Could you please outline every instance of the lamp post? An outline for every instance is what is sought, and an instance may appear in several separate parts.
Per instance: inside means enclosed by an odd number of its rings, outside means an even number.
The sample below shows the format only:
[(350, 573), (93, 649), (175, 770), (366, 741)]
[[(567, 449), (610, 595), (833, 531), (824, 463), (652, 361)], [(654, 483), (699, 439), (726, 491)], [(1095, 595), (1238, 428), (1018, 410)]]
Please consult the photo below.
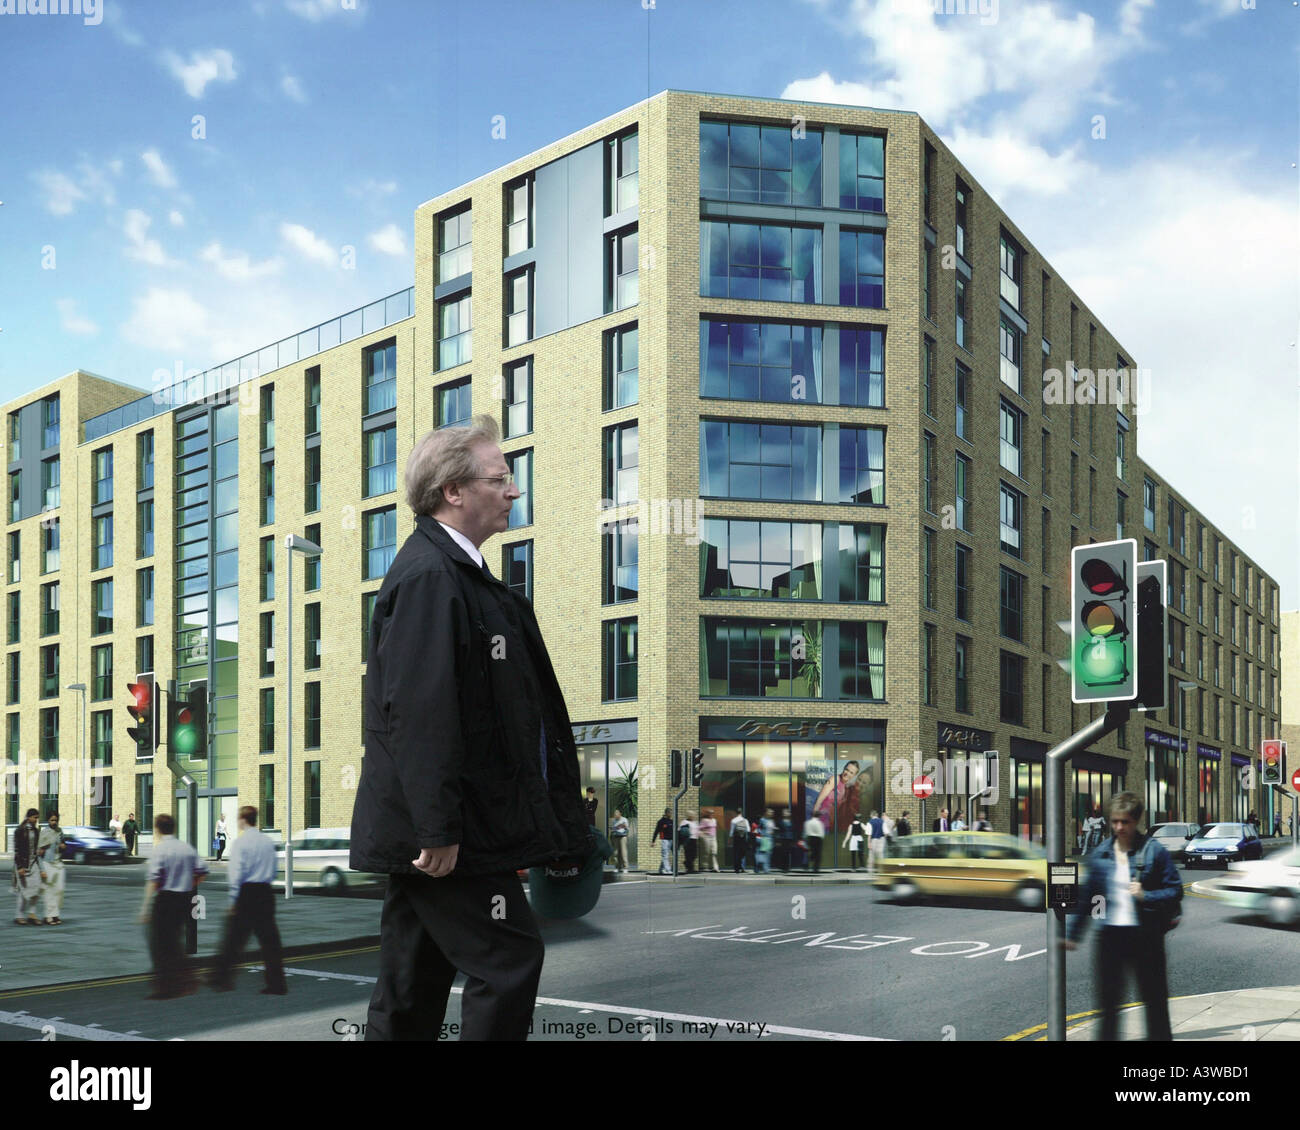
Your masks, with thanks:
[(1180, 761), (1179, 766), (1179, 786), (1184, 795), (1181, 799), (1180, 807), (1181, 817), (1184, 821), (1188, 819), (1187, 813), (1185, 767), (1182, 763), (1183, 753), (1183, 703), (1186, 690), (1197, 687), (1197, 683), (1193, 681), (1181, 681), (1177, 682), (1178, 696), (1179, 732), (1178, 753)]
[(82, 699), (83, 726), (79, 760), (80, 793), (79, 822), (83, 827), (86, 823), (85, 810), (87, 767), (85, 763), (86, 745), (86, 694), (87, 688), (84, 683), (75, 683), (66, 685), (65, 690), (79, 691)]
[(292, 571), (293, 553), (297, 552), (309, 557), (316, 557), (322, 554), (322, 548), (317, 544), (297, 535), (286, 535), (284, 543), (287, 577), (287, 616), (286, 641), (287, 693), (286, 697), (287, 715), (286, 743), (287, 757), (286, 797), (287, 809), (285, 840), (285, 898), (290, 899), (293, 893), (293, 880), (292, 827), (293, 819), (292, 796), (292, 667), (293, 641), (292, 630), (293, 618)]

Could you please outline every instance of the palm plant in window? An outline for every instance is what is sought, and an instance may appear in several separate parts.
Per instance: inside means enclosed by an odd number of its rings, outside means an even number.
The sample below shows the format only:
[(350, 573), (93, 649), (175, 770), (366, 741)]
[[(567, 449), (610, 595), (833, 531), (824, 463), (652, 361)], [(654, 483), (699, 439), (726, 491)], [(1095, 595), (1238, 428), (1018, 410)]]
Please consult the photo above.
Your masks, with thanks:
[(638, 794), (637, 763), (633, 762), (630, 767), (623, 767), (621, 775), (611, 778), (609, 782), (609, 802), (611, 814), (616, 808), (629, 820), (635, 820), (637, 814)]
[(819, 698), (821, 693), (822, 661), (822, 650), (821, 627), (820, 622), (805, 622), (801, 636), (796, 636), (792, 650), (792, 659), (799, 663), (799, 677), (806, 681), (809, 697)]

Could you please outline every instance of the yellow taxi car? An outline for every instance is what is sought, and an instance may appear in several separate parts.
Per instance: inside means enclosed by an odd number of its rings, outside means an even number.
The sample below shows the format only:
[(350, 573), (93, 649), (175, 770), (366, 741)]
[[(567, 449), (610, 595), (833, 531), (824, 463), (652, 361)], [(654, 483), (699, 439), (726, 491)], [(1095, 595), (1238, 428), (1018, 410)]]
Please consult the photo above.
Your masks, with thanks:
[(1047, 854), (1039, 845), (1008, 835), (985, 832), (948, 832), (913, 835), (896, 839), (887, 850), (874, 880), (876, 887), (903, 901), (928, 896), (975, 897), (1009, 900), (1028, 910), (1046, 909)]

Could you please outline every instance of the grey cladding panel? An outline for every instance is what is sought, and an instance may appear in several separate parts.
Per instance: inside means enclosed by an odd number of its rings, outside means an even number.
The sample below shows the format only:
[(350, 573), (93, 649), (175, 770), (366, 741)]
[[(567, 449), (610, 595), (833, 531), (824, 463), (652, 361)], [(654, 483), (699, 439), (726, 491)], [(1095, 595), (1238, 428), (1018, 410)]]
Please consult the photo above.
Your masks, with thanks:
[(538, 337), (599, 317), (604, 311), (603, 245), (604, 175), (602, 142), (598, 142), (537, 170), (535, 175), (536, 257), (534, 296), (534, 335)]

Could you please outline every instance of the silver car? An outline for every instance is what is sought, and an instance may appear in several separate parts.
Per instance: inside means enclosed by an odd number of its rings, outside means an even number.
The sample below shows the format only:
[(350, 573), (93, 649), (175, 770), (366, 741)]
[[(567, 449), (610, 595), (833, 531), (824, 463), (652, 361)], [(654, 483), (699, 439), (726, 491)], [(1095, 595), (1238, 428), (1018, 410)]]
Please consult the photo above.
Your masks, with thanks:
[[(308, 829), (292, 839), (293, 854), (294, 886), (318, 886), (325, 891), (337, 894), (350, 887), (371, 886), (385, 880), (387, 876), (355, 871), (349, 865), (350, 843), (350, 827)], [(285, 876), (285, 844), (277, 843), (277, 884), (283, 884)]]
[(1162, 823), (1151, 827), (1150, 834), (1170, 855), (1177, 863), (1186, 860), (1185, 852), (1188, 841), (1196, 835), (1201, 826), (1193, 823)]
[(1230, 864), (1227, 875), (1220, 878), (1198, 882), (1192, 886), (1193, 893), (1212, 896), (1228, 904), (1251, 910), (1278, 925), (1290, 925), (1300, 920), (1300, 848), (1289, 846), (1261, 860)]

